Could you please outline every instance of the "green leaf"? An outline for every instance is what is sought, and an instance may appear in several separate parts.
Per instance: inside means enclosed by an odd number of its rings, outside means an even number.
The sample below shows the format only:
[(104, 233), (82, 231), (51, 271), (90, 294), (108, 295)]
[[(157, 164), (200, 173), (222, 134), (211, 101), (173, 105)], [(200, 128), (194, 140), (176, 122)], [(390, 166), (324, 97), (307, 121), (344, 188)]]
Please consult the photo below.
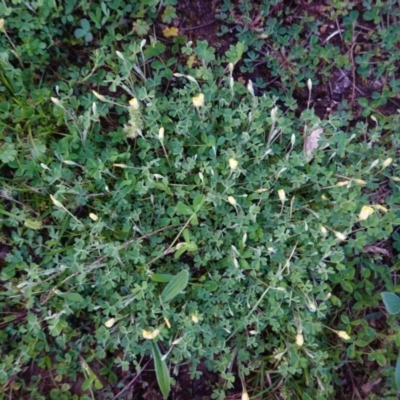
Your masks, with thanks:
[(211, 292), (212, 292), (218, 289), (218, 284), (216, 282), (212, 281), (206, 281), (203, 286), (204, 288), (205, 289)]
[(80, 28), (79, 28), (74, 31), (74, 36), (79, 39), (79, 38), (83, 38), (85, 36), (87, 32), (84, 30)]
[(84, 300), (83, 296), (78, 293), (70, 292), (68, 293), (61, 294), (59, 295), (66, 299), (72, 302), (84, 302)]
[(38, 159), (39, 158), (44, 154), (45, 154), (47, 149), (45, 145), (38, 140), (33, 140), (31, 150), (31, 154), (34, 159)]
[(149, 24), (145, 21), (141, 19), (139, 19), (134, 22), (133, 23), (133, 31), (135, 31), (139, 36), (143, 36), (147, 34), (149, 32), (150, 28)]
[(171, 281), (174, 276), (175, 275), (169, 274), (164, 274), (154, 273), (154, 274), (150, 276), (150, 279), (155, 282), (163, 283), (167, 283)]
[[(153, 44), (148, 46), (147, 45), (144, 51), (145, 57), (148, 58), (156, 57), (165, 52), (166, 46), (160, 42), (157, 42)], [(160, 68), (161, 70), (165, 66), (161, 63), (162, 68)]]
[(359, 98), (358, 101), (360, 106), (364, 107), (368, 107), (368, 100), (365, 98)]
[(400, 391), (400, 355), (399, 355), (396, 363), (395, 374), (395, 379), (397, 390), (399, 393)]
[(205, 200), (205, 196), (201, 194), (195, 197), (193, 201), (193, 207), (196, 212), (200, 210)]
[(188, 283), (189, 277), (189, 273), (187, 270), (183, 270), (175, 276), (173, 278), (164, 289), (161, 296), (162, 303), (166, 303), (170, 301), (179, 294), (185, 289)]
[(30, 219), (26, 219), (24, 222), (24, 226), (25, 226), (31, 229), (36, 230), (41, 229), (42, 227), (42, 221)]
[(178, 202), (176, 206), (176, 210), (179, 215), (192, 215), (194, 212), (190, 207), (180, 202)]
[(13, 162), (17, 154), (14, 144), (10, 143), (6, 143), (0, 146), (0, 161), (4, 163)]
[(389, 292), (382, 292), (381, 295), (382, 299), (387, 310), (389, 314), (394, 315), (399, 313), (400, 311), (400, 297), (393, 293)]
[(157, 381), (162, 394), (165, 400), (169, 396), (170, 390), (171, 380), (168, 368), (164, 360), (162, 359), (160, 351), (157, 344), (152, 341), (152, 351), (154, 362), (156, 374)]
[(237, 63), (242, 57), (245, 50), (245, 43), (243, 42), (239, 42), (235, 45), (230, 45), (230, 46), (229, 50), (225, 54), (228, 62)]
[(211, 47), (208, 47), (208, 43), (205, 41), (198, 41), (197, 44), (196, 48), (194, 49), (197, 55), (203, 62), (207, 64), (208, 63), (215, 60), (215, 49)]
[(84, 18), (85, 19), (81, 19), (80, 24), (82, 28), (85, 32), (89, 32), (90, 30), (90, 24), (88, 20)]
[(189, 243), (190, 241), (190, 235), (188, 230), (186, 229), (185, 229), (182, 234), (183, 237), (186, 243)]

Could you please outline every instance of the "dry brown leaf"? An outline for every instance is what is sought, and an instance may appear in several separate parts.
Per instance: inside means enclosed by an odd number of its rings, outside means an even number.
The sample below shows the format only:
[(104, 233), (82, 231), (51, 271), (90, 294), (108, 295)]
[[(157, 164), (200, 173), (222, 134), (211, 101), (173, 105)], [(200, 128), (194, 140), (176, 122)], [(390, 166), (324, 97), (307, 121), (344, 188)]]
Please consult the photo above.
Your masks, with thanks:
[(179, 32), (178, 28), (174, 27), (168, 27), (162, 30), (164, 37), (168, 38), (170, 37), (174, 37), (178, 36)]
[(313, 157), (313, 153), (312, 155), (313, 150), (317, 149), (318, 147), (318, 142), (323, 132), (323, 128), (317, 128), (312, 131), (309, 135), (305, 137), (304, 142), (303, 150), (306, 156), (308, 161), (311, 161)]
[(369, 245), (364, 247), (363, 252), (366, 253), (382, 254), (388, 257), (390, 257), (390, 255), (389, 251), (384, 248), (373, 245)]

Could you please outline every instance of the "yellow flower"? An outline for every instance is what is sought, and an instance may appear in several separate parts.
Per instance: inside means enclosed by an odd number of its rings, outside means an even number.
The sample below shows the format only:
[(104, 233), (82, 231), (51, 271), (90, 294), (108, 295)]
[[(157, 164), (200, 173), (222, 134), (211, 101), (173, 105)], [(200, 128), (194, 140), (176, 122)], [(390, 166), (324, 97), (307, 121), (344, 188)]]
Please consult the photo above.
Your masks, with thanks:
[(238, 161), (235, 159), (234, 158), (230, 158), (229, 160), (229, 164), (231, 171), (235, 171), (237, 169), (238, 165)]
[(344, 331), (336, 331), (336, 333), (341, 339), (345, 340), (349, 340), (351, 339), (349, 335)]
[(250, 398), (247, 392), (247, 391), (244, 390), (242, 393), (241, 400), (250, 400)]
[(301, 347), (304, 343), (304, 338), (302, 334), (300, 333), (299, 332), (296, 336), (296, 342), (295, 342), (297, 346)]
[(192, 98), (193, 105), (197, 108), (202, 107), (204, 104), (204, 95), (205, 94), (201, 93), (197, 96)]
[(5, 21), (4, 19), (0, 19), (0, 31), (4, 29), (4, 25)]
[(237, 203), (234, 197), (232, 196), (228, 196), (227, 201), (228, 199), (228, 201), (231, 205), (236, 206)]
[(142, 336), (146, 339), (150, 339), (150, 340), (155, 338), (156, 337), (157, 337), (160, 332), (158, 329), (156, 329), (152, 332), (146, 330), (142, 330)]
[(278, 191), (278, 195), (281, 202), (284, 203), (286, 199), (285, 191), (283, 189), (279, 189)]
[(197, 316), (198, 315), (193, 314), (191, 317), (192, 322), (196, 324), (200, 321), (199, 320)]
[(368, 219), (368, 217), (374, 213), (374, 209), (370, 206), (363, 206), (360, 212), (359, 217), (360, 220), (364, 220)]
[(131, 106), (134, 110), (138, 110), (140, 106), (138, 100), (136, 98), (132, 98), (129, 102), (130, 108)]
[(96, 214), (92, 213), (90, 213), (89, 216), (93, 221), (97, 221), (99, 218)]
[(115, 318), (113, 318), (109, 319), (108, 321), (106, 321), (104, 325), (108, 328), (110, 328), (115, 324), (116, 320)]
[(327, 229), (323, 226), (321, 224), (320, 230), (323, 236), (324, 234), (324, 237), (327, 233)]

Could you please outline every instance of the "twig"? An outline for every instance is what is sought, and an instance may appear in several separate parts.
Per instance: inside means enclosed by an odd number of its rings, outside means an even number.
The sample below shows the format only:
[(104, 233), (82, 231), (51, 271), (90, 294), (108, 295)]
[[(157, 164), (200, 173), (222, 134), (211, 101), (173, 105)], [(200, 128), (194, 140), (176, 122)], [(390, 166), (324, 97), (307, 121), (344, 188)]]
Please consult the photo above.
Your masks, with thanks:
[(352, 45), (350, 49), (349, 55), (352, 67), (352, 81), (353, 85), (352, 86), (352, 90), (350, 102), (350, 109), (354, 108), (353, 107), (354, 102), (355, 98), (356, 82), (356, 69), (354, 61), (354, 48), (356, 44), (356, 40), (358, 35), (357, 33), (355, 37), (354, 37)]
[(186, 31), (200, 29), (207, 26), (214, 24), (216, 21), (217, 23), (217, 19), (215, 19), (211, 21), (205, 24), (204, 24), (197, 26), (185, 28), (182, 28), (179, 30)]
[[(126, 242), (119, 247), (118, 250), (125, 249), (133, 243), (139, 240), (148, 238), (162, 231), (172, 228), (178, 227), (185, 224), (183, 223), (176, 225), (170, 225), (166, 227), (157, 230), (137, 238), (132, 239)], [(42, 306), (47, 303), (57, 289), (59, 287), (74, 277), (82, 273), (82, 271), (76, 271), (51, 289), (48, 295), (41, 303)], [(86, 273), (92, 269), (98, 268), (103, 260), (110, 255), (103, 255), (97, 259), (97, 260), (90, 264), (86, 268)]]
[(136, 375), (129, 384), (124, 387), (118, 394), (114, 396), (112, 400), (115, 400), (120, 397), (119, 396), (132, 386), (139, 377), (144, 369), (146, 368), (150, 361), (151, 360), (148, 360), (139, 373), (136, 374)]

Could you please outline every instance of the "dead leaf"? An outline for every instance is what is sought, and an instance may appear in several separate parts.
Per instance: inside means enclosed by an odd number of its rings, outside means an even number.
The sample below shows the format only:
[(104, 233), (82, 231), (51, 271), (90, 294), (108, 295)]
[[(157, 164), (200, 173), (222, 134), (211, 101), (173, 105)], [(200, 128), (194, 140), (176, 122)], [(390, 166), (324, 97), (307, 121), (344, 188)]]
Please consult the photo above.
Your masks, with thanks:
[(390, 257), (390, 255), (389, 251), (384, 248), (373, 245), (369, 245), (364, 247), (363, 252), (366, 253), (382, 254), (385, 256)]
[(313, 156), (312, 152), (319, 147), (318, 142), (322, 133), (323, 133), (323, 129), (322, 128), (318, 128), (314, 130), (309, 134), (309, 135), (305, 137), (304, 142), (303, 150), (307, 158), (308, 162), (312, 160)]
[(179, 32), (178, 28), (174, 27), (168, 27), (162, 30), (164, 37), (168, 38), (170, 37), (174, 37), (178, 36)]

